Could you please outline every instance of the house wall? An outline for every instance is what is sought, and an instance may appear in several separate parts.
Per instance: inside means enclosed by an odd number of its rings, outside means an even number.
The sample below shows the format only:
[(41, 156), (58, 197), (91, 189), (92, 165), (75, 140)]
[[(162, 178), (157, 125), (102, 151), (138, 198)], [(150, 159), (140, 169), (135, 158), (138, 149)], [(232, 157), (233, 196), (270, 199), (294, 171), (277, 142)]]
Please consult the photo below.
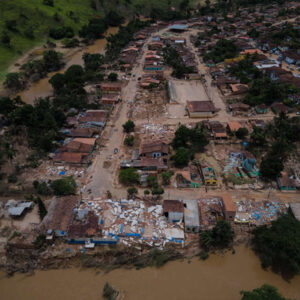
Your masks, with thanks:
[(190, 118), (201, 118), (212, 117), (216, 114), (213, 112), (190, 112), (189, 110), (189, 114)]
[(183, 212), (169, 212), (168, 215), (168, 221), (171, 222), (178, 222), (182, 220), (183, 218)]

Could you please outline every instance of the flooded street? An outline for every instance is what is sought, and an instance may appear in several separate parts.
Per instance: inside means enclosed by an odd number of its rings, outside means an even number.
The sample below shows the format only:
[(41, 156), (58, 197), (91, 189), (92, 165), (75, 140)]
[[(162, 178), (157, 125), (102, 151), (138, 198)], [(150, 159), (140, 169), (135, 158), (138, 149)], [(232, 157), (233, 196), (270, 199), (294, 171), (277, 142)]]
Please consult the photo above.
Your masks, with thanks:
[[(79, 65), (83, 65), (82, 55), (85, 53), (98, 53), (105, 54), (105, 47), (107, 42), (105, 38), (97, 40), (91, 45), (79, 50), (67, 61), (65, 67), (59, 71), (55, 72), (49, 73), (47, 77), (42, 79), (37, 82), (33, 83), (29, 88), (23, 91), (18, 94), (22, 99), (26, 103), (32, 104), (36, 98), (49, 96), (52, 92), (52, 87), (48, 81), (51, 77), (57, 73), (63, 73), (66, 69), (75, 64)], [(111, 34), (116, 34), (120, 28), (116, 27), (110, 27), (107, 31), (105, 35), (108, 36)]]
[(33, 276), (18, 274), (11, 278), (6, 278), (4, 274), (0, 274), (0, 299), (8, 299), (12, 300), (23, 299), (66, 300), (70, 299), (77, 300), (100, 300), (103, 286), (106, 281), (123, 292), (126, 299), (135, 300), (164, 300), (168, 299), (177, 300), (193, 300), (197, 299), (210, 300), (237, 300), (241, 298), (239, 293), (241, 289), (249, 290), (260, 286), (265, 283), (276, 286), (283, 295), (292, 299), (300, 299), (300, 276), (295, 277), (289, 284), (278, 275), (265, 271), (260, 267), (260, 263), (252, 251), (244, 246), (239, 246), (235, 255), (228, 253), (224, 255), (211, 255), (209, 259), (204, 262), (194, 258), (189, 264), (187, 260), (171, 262), (159, 269), (155, 268), (148, 268), (140, 270), (131, 270), (119, 269), (106, 274), (102, 272), (97, 275), (95, 270), (68, 269), (64, 270), (40, 271)]

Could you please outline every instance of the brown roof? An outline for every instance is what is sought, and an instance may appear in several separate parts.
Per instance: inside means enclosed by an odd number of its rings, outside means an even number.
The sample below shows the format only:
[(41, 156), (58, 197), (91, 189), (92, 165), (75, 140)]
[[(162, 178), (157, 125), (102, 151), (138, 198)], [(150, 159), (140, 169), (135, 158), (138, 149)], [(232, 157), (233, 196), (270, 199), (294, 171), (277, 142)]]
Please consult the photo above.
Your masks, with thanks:
[(68, 228), (73, 218), (74, 213), (74, 209), (78, 203), (79, 202), (79, 198), (74, 195), (70, 195), (72, 196), (67, 196), (53, 199), (49, 207), (48, 212), (44, 219), (43, 218), (42, 226), (45, 226), (46, 229), (48, 229), (57, 230), (55, 229), (66, 231)]
[(95, 122), (103, 122), (106, 120), (107, 112), (106, 110), (87, 110), (84, 116), (80, 117), (79, 121), (80, 123)]
[(236, 212), (236, 206), (233, 201), (231, 196), (227, 193), (224, 193), (222, 196), (222, 201), (224, 206), (224, 210), (228, 212)]
[(157, 152), (168, 153), (168, 146), (165, 142), (158, 140), (157, 141), (153, 141), (145, 142), (141, 143), (139, 150), (139, 154), (141, 155), (143, 154)]
[(60, 149), (60, 152), (73, 152), (86, 153), (90, 153), (92, 150), (94, 146), (96, 138), (76, 138), (73, 140), (65, 146)]
[(184, 206), (183, 202), (182, 202), (178, 200), (164, 200), (163, 205), (163, 212), (183, 212), (184, 210)]
[(228, 122), (228, 126), (231, 132), (232, 131), (237, 131), (240, 127), (241, 129), (241, 124), (238, 122)]
[(216, 110), (216, 109), (212, 101), (206, 100), (208, 101), (187, 101), (187, 106), (189, 111), (192, 112), (215, 112)]
[(121, 82), (103, 82), (102, 84), (101, 82), (101, 87), (102, 89), (114, 87), (115, 88), (120, 88), (121, 90), (122, 84)]
[(52, 159), (56, 162), (64, 162), (68, 163), (79, 164), (85, 162), (87, 155), (86, 153), (82, 153), (64, 152), (59, 152), (61, 153), (56, 154), (54, 158)]
[(97, 133), (97, 130), (90, 128), (77, 128), (72, 130), (66, 135), (73, 137), (92, 137), (94, 133)]

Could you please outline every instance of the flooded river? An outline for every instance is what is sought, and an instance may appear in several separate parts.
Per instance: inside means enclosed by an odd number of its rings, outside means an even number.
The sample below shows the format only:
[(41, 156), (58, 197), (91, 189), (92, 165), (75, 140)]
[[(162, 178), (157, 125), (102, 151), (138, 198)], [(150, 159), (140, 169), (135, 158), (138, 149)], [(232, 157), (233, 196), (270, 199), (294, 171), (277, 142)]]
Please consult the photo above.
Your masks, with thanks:
[(211, 255), (207, 261), (200, 261), (195, 257), (189, 264), (188, 260), (171, 262), (159, 269), (155, 268), (147, 268), (140, 270), (132, 270), (118, 269), (107, 274), (101, 273), (97, 275), (95, 270), (86, 270), (72, 269), (45, 271), (40, 271), (31, 277), (19, 273), (11, 278), (6, 278), (4, 274), (0, 274), (0, 299), (18, 300), (16, 299), (29, 300), (41, 299), (46, 300), (85, 300), (100, 300), (103, 286), (107, 281), (124, 293), (125, 299), (134, 300), (164, 300), (168, 299), (177, 300), (237, 300), (241, 298), (239, 293), (241, 289), (249, 290), (266, 283), (276, 286), (284, 296), (294, 299), (300, 299), (300, 276), (295, 277), (289, 284), (278, 275), (261, 269), (259, 261), (250, 249), (240, 245), (237, 249), (235, 256), (230, 253), (223, 255)]
[[(55, 72), (49, 73), (47, 77), (42, 79), (35, 83), (34, 83), (27, 89), (18, 94), (24, 102), (32, 104), (36, 98), (49, 96), (52, 92), (52, 87), (48, 82), (51, 77), (57, 73), (62, 73), (70, 66), (75, 64), (79, 65), (83, 65), (82, 55), (85, 53), (98, 53), (105, 54), (105, 47), (107, 42), (105, 38), (103, 39), (99, 39), (95, 41), (93, 45), (88, 46), (83, 49), (78, 51), (67, 61), (65, 67), (59, 71)], [(119, 27), (110, 27), (107, 31), (105, 35), (107, 36), (111, 34), (117, 34)]]

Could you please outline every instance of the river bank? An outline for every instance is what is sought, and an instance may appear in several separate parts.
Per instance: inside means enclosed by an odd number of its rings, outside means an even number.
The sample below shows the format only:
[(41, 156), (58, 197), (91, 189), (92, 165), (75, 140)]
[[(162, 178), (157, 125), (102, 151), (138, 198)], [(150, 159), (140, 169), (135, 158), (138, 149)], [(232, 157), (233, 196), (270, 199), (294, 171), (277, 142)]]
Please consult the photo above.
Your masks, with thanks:
[[(83, 66), (83, 62), (82, 55), (85, 53), (98, 53), (105, 54), (105, 47), (107, 43), (105, 36), (118, 33), (119, 27), (109, 27), (105, 33), (104, 38), (95, 40), (93, 44), (89, 45), (72, 48), (65, 48), (61, 46), (54, 48), (55, 51), (63, 53), (63, 60), (65, 64), (63, 68), (58, 71), (48, 73), (46, 77), (41, 79), (36, 82), (30, 83), (28, 87), (22, 91), (16, 94), (21, 97), (23, 101), (29, 104), (33, 104), (35, 99), (41, 97), (46, 97), (52, 95), (52, 87), (48, 80), (53, 76), (58, 73), (62, 73), (66, 71), (70, 66), (75, 64)], [(41, 45), (30, 50), (26, 54), (19, 58), (13, 63), (9, 69), (9, 72), (19, 72), (19, 67), (31, 59), (36, 59), (45, 50)], [(4, 89), (2, 84), (0, 91), (1, 95), (6, 96), (11, 95), (9, 91)]]
[(243, 245), (236, 248), (236, 253), (216, 254), (212, 255), (205, 261), (201, 261), (197, 258), (181, 260), (170, 262), (160, 268), (150, 267), (139, 270), (122, 268), (106, 273), (90, 269), (74, 268), (45, 271), (36, 271), (33, 276), (17, 274), (8, 279), (3, 272), (0, 276), (0, 288), (3, 299), (39, 299), (52, 300), (69, 299), (78, 300), (87, 299), (92, 300), (101, 299), (102, 290), (105, 282), (108, 282), (119, 290), (125, 295), (125, 299), (136, 300), (160, 299), (189, 300), (199, 299), (212, 300), (240, 300), (239, 290), (249, 290), (260, 286), (265, 283), (276, 286), (284, 296), (294, 299), (300, 299), (300, 276), (295, 277), (289, 282), (283, 280), (280, 276), (269, 271), (265, 271), (261, 268), (259, 260), (250, 249)]

